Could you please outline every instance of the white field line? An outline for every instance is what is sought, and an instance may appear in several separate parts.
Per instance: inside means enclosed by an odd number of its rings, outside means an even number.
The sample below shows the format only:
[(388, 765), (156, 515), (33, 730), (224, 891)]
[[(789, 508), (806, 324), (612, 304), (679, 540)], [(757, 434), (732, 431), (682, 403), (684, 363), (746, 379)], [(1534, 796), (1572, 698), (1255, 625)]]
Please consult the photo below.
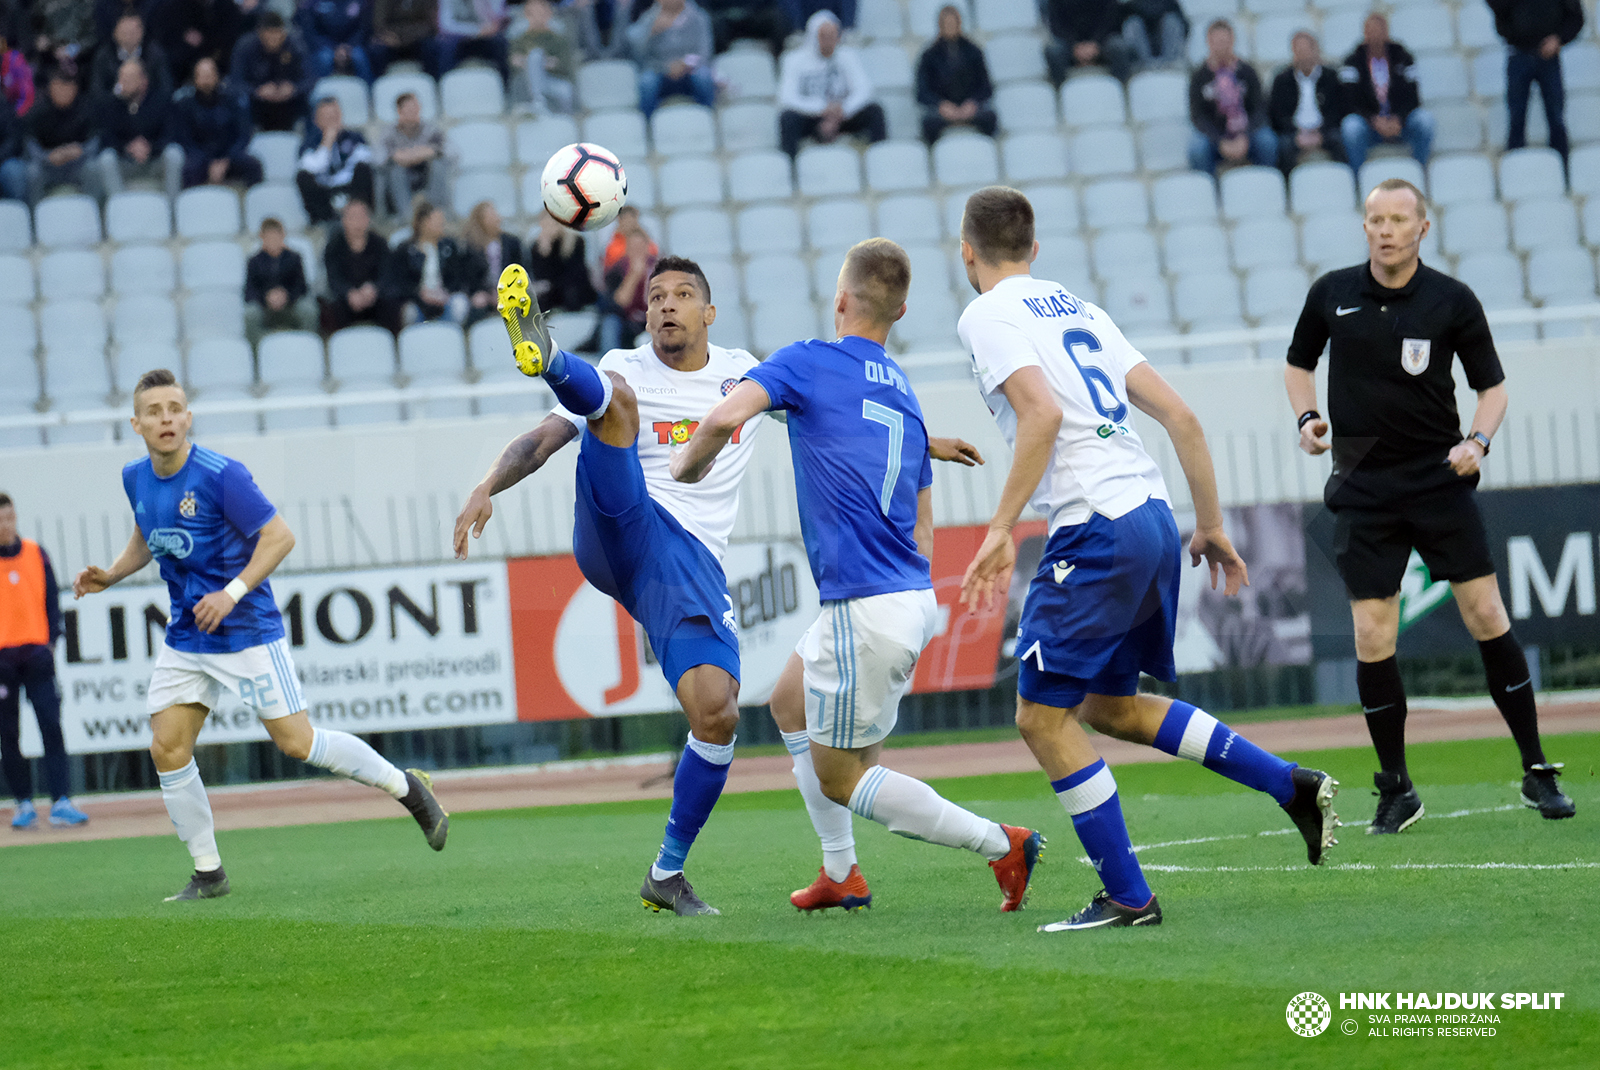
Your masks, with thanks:
[[(1207, 837), (1200, 837), (1133, 846), (1134, 853), (1142, 853), (1151, 849), (1293, 834), (1297, 832), (1295, 828), (1267, 830), (1253, 834), (1235, 834)], [(1463, 809), (1441, 814), (1425, 814), (1424, 819), (1437, 820), (1457, 818), (1481, 814), (1523, 809), (1520, 805), (1508, 804), (1494, 807)], [(1370, 824), (1370, 820), (1341, 823), (1341, 827), (1354, 828)]]

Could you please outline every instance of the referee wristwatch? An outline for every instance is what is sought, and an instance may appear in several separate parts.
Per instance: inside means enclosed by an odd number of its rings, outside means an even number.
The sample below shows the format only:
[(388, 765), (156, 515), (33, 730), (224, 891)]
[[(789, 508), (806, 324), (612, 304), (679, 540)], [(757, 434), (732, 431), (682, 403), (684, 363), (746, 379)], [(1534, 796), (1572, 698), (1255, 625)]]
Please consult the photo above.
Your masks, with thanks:
[(1490, 440), (1488, 436), (1480, 431), (1473, 431), (1466, 439), (1477, 442), (1481, 447), (1485, 456), (1489, 455), (1490, 449)]

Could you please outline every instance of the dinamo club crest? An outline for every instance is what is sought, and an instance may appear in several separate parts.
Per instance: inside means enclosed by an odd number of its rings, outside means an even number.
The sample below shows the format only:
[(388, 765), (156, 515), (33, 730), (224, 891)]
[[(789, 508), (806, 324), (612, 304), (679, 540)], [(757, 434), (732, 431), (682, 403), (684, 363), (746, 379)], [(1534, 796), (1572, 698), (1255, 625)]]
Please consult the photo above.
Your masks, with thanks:
[(178, 511), (181, 516), (187, 519), (193, 519), (197, 513), (197, 503), (194, 491), (188, 491), (179, 502)]
[(1414, 376), (1419, 375), (1426, 370), (1429, 364), (1431, 348), (1431, 340), (1407, 338), (1402, 341), (1401, 362), (1404, 370)]

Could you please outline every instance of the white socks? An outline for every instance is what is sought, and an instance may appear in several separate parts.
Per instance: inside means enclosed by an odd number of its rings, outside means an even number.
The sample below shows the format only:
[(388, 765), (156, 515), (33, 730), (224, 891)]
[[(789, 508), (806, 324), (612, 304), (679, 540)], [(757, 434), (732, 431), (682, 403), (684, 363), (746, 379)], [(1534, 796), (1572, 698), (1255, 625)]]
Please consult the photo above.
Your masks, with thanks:
[(964, 848), (979, 853), (992, 862), (1003, 857), (1010, 851), (1009, 839), (998, 823), (983, 818), (949, 802), (923, 782), (876, 765), (861, 778), (851, 796), (850, 809), (861, 816), (878, 822), (896, 834), (950, 847)]
[(384, 790), (397, 799), (403, 798), (408, 790), (405, 774), (357, 737), (345, 732), (314, 727), (312, 747), (307, 762), (352, 780)]
[[(715, 765), (730, 765), (734, 756), (736, 739), (725, 745), (719, 745), (700, 740), (691, 733), (687, 740), (687, 747), (709, 763)], [(603, 377), (609, 383), (609, 377)]]
[(842, 882), (848, 876), (850, 869), (857, 861), (850, 810), (834, 802), (823, 793), (811, 757), (808, 732), (779, 733), (793, 759), (793, 771), (814, 828), (819, 837), (823, 851), (823, 869), (831, 881)]
[(216, 844), (212, 811), (195, 761), (192, 757), (187, 765), (177, 770), (158, 773), (164, 803), (178, 834), (194, 857), (196, 871), (207, 872), (220, 868), (221, 860)]

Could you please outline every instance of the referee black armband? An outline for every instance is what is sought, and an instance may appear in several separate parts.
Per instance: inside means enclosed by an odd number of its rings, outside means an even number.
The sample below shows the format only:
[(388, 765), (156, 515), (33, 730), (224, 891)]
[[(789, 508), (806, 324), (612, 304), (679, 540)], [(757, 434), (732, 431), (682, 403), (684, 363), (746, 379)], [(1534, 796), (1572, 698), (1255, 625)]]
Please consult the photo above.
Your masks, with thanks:
[(1313, 409), (1307, 411), (1300, 415), (1297, 425), (1297, 429), (1303, 429), (1308, 422), (1321, 419), (1320, 413)]

